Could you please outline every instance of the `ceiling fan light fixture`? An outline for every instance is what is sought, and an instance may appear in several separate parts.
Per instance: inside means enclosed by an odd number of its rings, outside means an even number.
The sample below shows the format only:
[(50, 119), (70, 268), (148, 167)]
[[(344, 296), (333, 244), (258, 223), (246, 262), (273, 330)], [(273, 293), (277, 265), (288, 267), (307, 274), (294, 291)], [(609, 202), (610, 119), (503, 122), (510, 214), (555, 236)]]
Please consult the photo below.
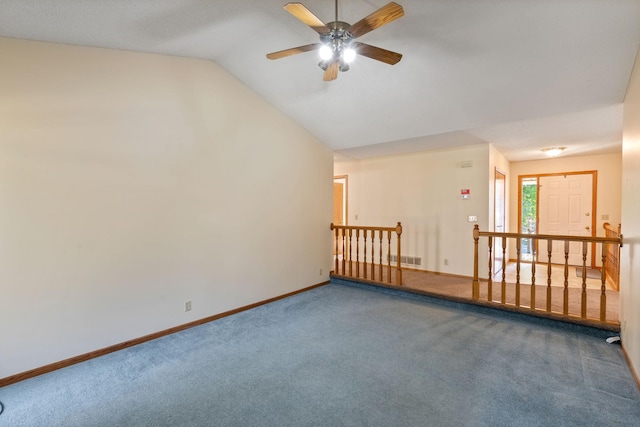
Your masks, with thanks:
[(319, 34), (320, 43), (309, 44), (266, 54), (268, 59), (273, 60), (311, 51), (316, 51), (321, 59), (319, 66), (324, 72), (323, 81), (331, 81), (336, 79), (339, 71), (347, 71), (350, 64), (358, 54), (393, 66), (403, 58), (401, 54), (359, 42), (354, 40), (403, 16), (404, 12), (403, 7), (392, 1), (376, 10), (352, 25), (338, 19), (338, 0), (335, 0), (335, 20), (326, 24), (301, 3), (297, 2), (290, 2), (284, 5), (284, 9)]
[(541, 151), (550, 157), (556, 157), (562, 153), (566, 148), (567, 147), (551, 147), (547, 148), (543, 148)]
[(326, 44), (323, 44), (320, 48), (318, 52), (321, 59), (324, 61), (331, 59), (333, 56), (333, 51), (332, 47)]

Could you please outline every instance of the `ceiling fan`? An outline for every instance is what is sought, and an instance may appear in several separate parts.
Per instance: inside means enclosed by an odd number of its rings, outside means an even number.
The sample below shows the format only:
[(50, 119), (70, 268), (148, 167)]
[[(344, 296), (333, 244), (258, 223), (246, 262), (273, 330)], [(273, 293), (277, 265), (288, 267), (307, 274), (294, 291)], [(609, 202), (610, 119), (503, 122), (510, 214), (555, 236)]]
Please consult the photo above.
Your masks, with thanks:
[(325, 24), (300, 2), (287, 3), (284, 7), (288, 12), (305, 24), (309, 26), (320, 35), (320, 43), (309, 44), (267, 54), (267, 58), (273, 60), (305, 52), (317, 50), (322, 60), (319, 64), (320, 68), (324, 70), (324, 81), (336, 80), (339, 71), (348, 71), (350, 62), (354, 59), (357, 54), (392, 65), (396, 64), (403, 58), (401, 54), (356, 41), (355, 39), (403, 16), (404, 12), (403, 7), (393, 1), (389, 3), (352, 25), (338, 20), (338, 0), (335, 0), (335, 21)]

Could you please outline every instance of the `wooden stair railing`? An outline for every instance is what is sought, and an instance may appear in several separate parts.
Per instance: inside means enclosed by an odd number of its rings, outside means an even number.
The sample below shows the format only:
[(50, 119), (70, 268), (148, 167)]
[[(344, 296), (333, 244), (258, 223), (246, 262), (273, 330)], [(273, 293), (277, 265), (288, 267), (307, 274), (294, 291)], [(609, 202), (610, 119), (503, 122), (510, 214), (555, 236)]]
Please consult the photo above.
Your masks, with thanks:
[[(335, 263), (333, 274), (352, 278), (360, 278), (373, 281), (392, 283), (392, 271), (395, 270), (395, 284), (402, 287), (401, 248), (402, 225), (399, 221), (395, 227), (349, 226), (331, 224), (331, 230), (334, 230), (335, 251), (334, 255)], [(392, 238), (393, 234), (397, 243), (395, 255), (392, 251)], [(391, 257), (396, 257), (396, 263), (392, 268)], [(386, 263), (382, 261), (386, 257)]]
[[(620, 247), (619, 245), (611, 244), (606, 244), (606, 267), (604, 268), (606, 275), (607, 282), (611, 285), (611, 287), (617, 291), (619, 290), (619, 283), (620, 267), (619, 263)], [(617, 230), (612, 228), (608, 222), (604, 222), (603, 226), (605, 230), (605, 236), (609, 238), (618, 238), (622, 236), (621, 231), (621, 224), (618, 225)]]
[[(473, 228), (474, 250), (474, 273), (472, 285), (472, 299), (480, 300), (479, 264), (478, 259), (480, 237), (487, 237), (489, 260), (487, 286), (487, 304), (512, 305), (520, 309), (558, 314), (564, 317), (572, 317), (604, 323), (608, 323), (606, 317), (606, 273), (608, 261), (608, 246), (619, 248), (623, 246), (623, 235), (618, 233), (616, 237), (596, 237), (556, 235), (529, 234), (480, 231), (478, 225)], [(593, 243), (601, 245), (602, 266), (601, 275), (599, 318), (587, 318), (587, 260), (588, 246)], [(569, 290), (568, 286), (569, 270), (569, 242), (582, 242), (582, 281), (580, 303), (580, 315), (569, 313)], [(546, 261), (539, 262), (534, 248), (531, 270), (530, 298), (528, 306), (521, 304), (521, 285), (520, 281), (521, 257), (521, 245), (523, 239), (532, 239), (531, 247), (536, 248), (536, 241), (545, 247)], [(552, 250), (554, 241), (564, 243), (564, 275), (562, 312), (552, 312), (551, 296), (552, 290)], [(505, 280), (507, 239), (515, 239), (516, 255), (515, 304), (506, 304), (506, 278)], [(501, 239), (502, 265), (502, 277), (499, 301), (493, 298), (493, 282), (492, 261), (494, 248), (493, 243), (496, 238)], [(536, 283), (535, 279), (536, 263), (545, 264), (547, 268), (546, 299), (544, 308), (538, 308), (536, 302)]]

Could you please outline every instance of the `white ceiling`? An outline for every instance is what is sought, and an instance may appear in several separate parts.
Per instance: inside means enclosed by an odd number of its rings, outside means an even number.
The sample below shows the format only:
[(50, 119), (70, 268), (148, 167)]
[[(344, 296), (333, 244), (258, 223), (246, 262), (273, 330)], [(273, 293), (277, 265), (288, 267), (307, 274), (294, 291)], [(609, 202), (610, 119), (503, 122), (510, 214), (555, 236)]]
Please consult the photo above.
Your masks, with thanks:
[[(511, 161), (539, 159), (543, 147), (563, 145), (567, 156), (621, 151), (622, 104), (640, 40), (640, 0), (396, 0), (404, 7), (405, 16), (361, 37), (360, 41), (404, 54), (401, 62), (393, 66), (359, 56), (349, 72), (341, 73), (335, 82), (323, 82), (315, 51), (272, 61), (266, 59), (266, 53), (319, 41), (317, 34), (283, 9), (288, 0), (0, 0), (0, 36), (211, 59), (334, 149), (338, 159), (357, 158), (490, 142)], [(389, 0), (341, 0), (338, 18), (351, 24), (386, 4)], [(334, 0), (302, 0), (303, 4), (325, 22), (334, 20)]]

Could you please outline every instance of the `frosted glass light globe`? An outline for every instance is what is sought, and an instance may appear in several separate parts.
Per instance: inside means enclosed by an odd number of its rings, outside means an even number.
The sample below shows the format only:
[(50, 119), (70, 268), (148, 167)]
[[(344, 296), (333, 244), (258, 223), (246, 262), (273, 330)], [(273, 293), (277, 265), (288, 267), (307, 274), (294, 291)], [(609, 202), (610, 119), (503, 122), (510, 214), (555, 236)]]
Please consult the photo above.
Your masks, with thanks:
[(350, 48), (346, 48), (343, 52), (343, 58), (345, 62), (350, 63), (355, 59), (356, 55), (356, 53), (354, 49)]
[(330, 59), (333, 55), (333, 50), (330, 46), (326, 45), (322, 45), (319, 50), (319, 55), (322, 60), (326, 60)]

